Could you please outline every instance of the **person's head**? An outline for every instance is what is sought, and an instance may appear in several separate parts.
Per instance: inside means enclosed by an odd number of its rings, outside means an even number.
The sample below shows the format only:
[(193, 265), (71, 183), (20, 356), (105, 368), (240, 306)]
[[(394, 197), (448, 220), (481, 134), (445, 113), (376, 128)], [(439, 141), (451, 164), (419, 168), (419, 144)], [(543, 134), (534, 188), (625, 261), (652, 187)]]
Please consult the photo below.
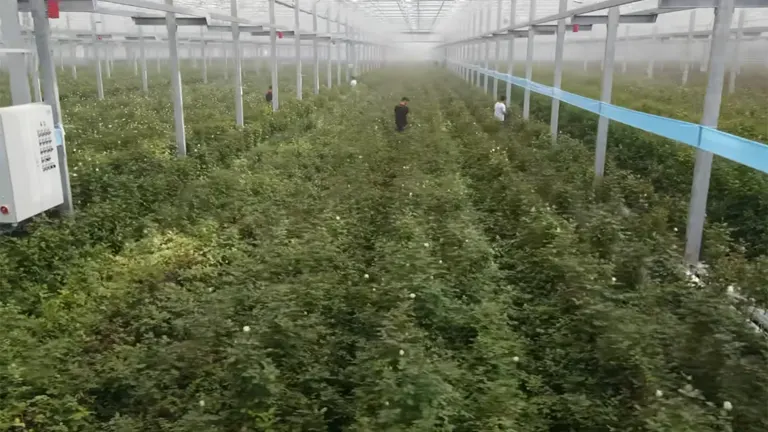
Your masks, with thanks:
[(407, 105), (409, 101), (410, 100), (406, 97), (403, 97), (400, 102), (401, 105)]
[(505, 95), (501, 95), (499, 98), (500, 103), (501, 102), (505, 102), (506, 101), (506, 97)]
[(272, 86), (271, 84), (268, 88), (268, 91), (271, 92), (272, 92)]

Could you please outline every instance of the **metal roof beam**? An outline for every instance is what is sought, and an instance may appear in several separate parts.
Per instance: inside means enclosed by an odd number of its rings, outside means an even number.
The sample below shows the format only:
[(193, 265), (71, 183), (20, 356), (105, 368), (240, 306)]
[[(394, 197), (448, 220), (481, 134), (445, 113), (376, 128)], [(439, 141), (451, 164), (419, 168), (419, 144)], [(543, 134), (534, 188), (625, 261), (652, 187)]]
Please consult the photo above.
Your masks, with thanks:
[[(619, 15), (619, 23), (632, 24), (638, 24), (655, 23), (658, 15), (654, 14), (637, 14), (633, 15)], [(583, 25), (592, 24), (608, 24), (608, 15), (578, 15), (572, 17), (570, 21), (573, 24)]]

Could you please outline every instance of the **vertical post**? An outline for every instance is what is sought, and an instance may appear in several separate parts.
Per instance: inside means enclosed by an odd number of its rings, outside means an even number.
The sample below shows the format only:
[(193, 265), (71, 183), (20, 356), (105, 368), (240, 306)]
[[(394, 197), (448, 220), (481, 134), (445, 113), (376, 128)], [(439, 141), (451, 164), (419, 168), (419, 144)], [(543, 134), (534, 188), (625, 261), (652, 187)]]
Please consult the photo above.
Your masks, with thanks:
[(625, 51), (622, 54), (622, 74), (627, 74), (627, 65), (629, 54), (630, 47), (629, 38), (630, 32), (630, 28), (628, 25), (625, 29), (625, 42), (623, 46)]
[(206, 43), (204, 35), (204, 29), (201, 25), (200, 31), (201, 41), (202, 70), (202, 75), (203, 83), (206, 84), (208, 83), (208, 61), (206, 47)]
[[(513, 77), (514, 71), (515, 38), (514, 34), (510, 33), (508, 42), (507, 63), (507, 74)], [(510, 0), (510, 26), (515, 25), (516, 17), (517, 0)], [(511, 94), (512, 84), (507, 81), (506, 88), (506, 94), (507, 104), (511, 104)]]
[[(561, 88), (562, 74), (562, 67), (564, 51), (565, 27), (565, 19), (558, 19), (555, 54), (555, 70), (554, 75), (553, 86), (556, 90)], [(551, 106), (551, 112), (550, 131), (553, 146), (557, 142), (559, 119), (560, 100), (553, 96)], [(559, 12), (562, 13), (566, 11), (567, 7), (567, 0), (560, 0), (559, 5)]]
[[(484, 67), (486, 70), (490, 68), (490, 47), (491, 43), (489, 39), (484, 42), (484, 57), (485, 55), (484, 63)], [(487, 8), (486, 19), (486, 26), (490, 31), (492, 26), (491, 22), (492, 10), (490, 3)], [(483, 86), (484, 84), (484, 90), (486, 94), (489, 92), (489, 84), (490, 76), (486, 73), (484, 76)]]
[(148, 92), (148, 73), (147, 68), (145, 43), (143, 33), (143, 26), (138, 26), (140, 48), (141, 70), (142, 88), (145, 94), (149, 93)]
[[(327, 86), (329, 89), (332, 88), (332, 81), (333, 83), (332, 74), (332, 66), (333, 62), (332, 47), (332, 40), (329, 40), (327, 45), (326, 64), (326, 74)], [(331, 9), (329, 5), (326, 10), (326, 31), (330, 36), (331, 32)]]
[[(186, 156), (186, 142), (183, 107), (183, 100), (180, 69), (179, 64), (177, 38), (177, 26), (175, 13), (166, 12), (166, 24), (168, 37), (170, 60), (171, 78), (174, 112), (174, 125), (178, 156)], [(172, 5), (174, 0), (165, 0), (165, 5)]]
[(688, 82), (691, 64), (693, 60), (692, 59), (692, 48), (693, 34), (695, 27), (696, 13), (696, 9), (693, 9), (690, 14), (689, 17), (688, 35), (685, 43), (684, 66), (682, 78), (682, 85), (685, 86)]
[[(529, 83), (532, 80), (533, 64), (534, 36), (535, 32), (533, 26), (530, 26), (528, 32), (526, 60), (526, 79)], [(530, 90), (527, 86), (524, 92), (523, 117), (524, 120), (528, 120), (530, 116), (530, 98), (531, 94)], [(536, 10), (536, 0), (530, 0), (530, 9), (529, 22), (534, 21)]]
[[(500, 52), (501, 44), (500, 40), (497, 38), (495, 41), (494, 64), (493, 70), (498, 71), (499, 67)], [(497, 4), (496, 13), (497, 17), (496, 24), (496, 30), (500, 29), (502, 25), (502, 0), (497, 0)], [(493, 85), (493, 94), (496, 99), (499, 95), (499, 79), (495, 77)], [(506, 102), (508, 105), (509, 101)]]
[(294, 31), (295, 53), (296, 79), (296, 96), (298, 100), (302, 100), (302, 88), (303, 84), (302, 79), (302, 69), (300, 23), (300, 0), (294, 0)]
[[(710, 53), (708, 81), (701, 124), (706, 127), (717, 128), (719, 117), (725, 73), (730, 28), (734, 11), (734, 0), (720, 0), (716, 9)], [(699, 261), (706, 210), (713, 154), (697, 148), (694, 170), (686, 236), (685, 261), (692, 265)]]
[(273, 111), (277, 111), (279, 108), (278, 73), (278, 61), (277, 54), (276, 33), (275, 4), (275, 0), (269, 0), (270, 37), (271, 57), (271, 78), (273, 99), (272, 100)]
[(314, 65), (313, 70), (313, 90), (314, 94), (318, 94), (320, 88), (319, 67), (320, 69), (319, 62), (318, 44), (317, 37), (318, 28), (317, 9), (317, 1), (314, 1), (312, 10), (313, 16), (313, 32), (315, 35), (312, 42), (313, 50), (313, 61)]
[[(29, 83), (25, 67), (25, 53), (9, 53), (7, 56), (7, 67), (9, 71), (12, 103), (16, 105), (31, 103)], [(6, 47), (16, 49), (25, 49), (26, 45), (21, 32), (21, 26), (18, 19), (18, 4), (15, 0), (8, 2), (0, 2), (0, 15), (2, 38)]]
[[(341, 56), (342, 50), (341, 45), (339, 41), (336, 42), (337, 47), (336, 58), (337, 64), (336, 72), (336, 76), (337, 86), (341, 86)], [(337, 36), (341, 34), (340, 12), (337, 8), (336, 15), (336, 30)]]
[[(650, 80), (653, 78), (654, 70), (655, 56), (651, 53), (647, 68), (647, 76)], [(656, 36), (658, 32), (658, 28), (655, 24), (652, 30), (651, 47), (654, 47), (656, 43)]]
[(345, 55), (345, 74), (346, 82), (349, 84), (350, 80), (351, 48), (351, 42), (350, 44), (351, 35), (349, 23), (348, 14), (345, 14), (345, 21), (344, 25), (345, 29), (345, 47), (344, 51)]
[[(233, 42), (234, 66), (234, 81), (235, 103), (236, 125), (240, 127), (244, 126), (243, 94), (242, 85), (242, 52), (240, 42), (240, 33), (239, 24), (236, 22), (232, 22), (231, 27)], [(230, 0), (230, 6), (231, 14), (234, 18), (238, 16), (238, 11), (237, 0)]]
[(139, 59), (135, 51), (135, 47), (131, 47), (130, 53), (131, 55), (133, 66), (134, 72), (134, 76), (138, 76), (139, 74)]
[[(480, 81), (475, 78), (479, 75), (475, 68), (477, 65), (477, 52), (476, 50), (477, 46), (475, 41), (471, 41), (469, 44), (469, 57), (472, 68), (470, 71), (470, 84), (474, 86)], [(472, 14), (472, 24), (471, 33), (473, 37), (478, 35), (479, 31), (478, 19), (479, 17), (477, 9), (475, 9)]]
[(63, 214), (68, 216), (74, 213), (64, 136), (55, 65), (52, 56), (50, 44), (50, 26), (47, 14), (47, 8), (44, 0), (32, 0), (30, 3), (33, 20), (35, 39), (42, 73), (45, 101), (51, 106), (54, 125), (61, 140), (56, 147), (59, 160), (59, 166), (63, 197), (63, 202), (60, 209)]
[(735, 93), (736, 83), (736, 77), (740, 70), (740, 66), (741, 58), (740, 54), (741, 46), (741, 42), (743, 38), (743, 31), (745, 16), (745, 12), (743, 9), (739, 12), (738, 23), (738, 29), (732, 51), (733, 60), (729, 69), (729, 78), (728, 95)]
[[(618, 29), (619, 19), (619, 7), (613, 7), (609, 9), (606, 40), (603, 61), (604, 66), (602, 74), (601, 102), (607, 103), (611, 103), (614, 64), (615, 62), (615, 47)], [(596, 181), (600, 181), (604, 174), (605, 161), (609, 123), (608, 117), (599, 116), (598, 127), (596, 142), (595, 171)]]
[[(72, 71), (72, 75), (73, 79), (77, 79), (77, 68), (78, 54), (77, 41), (72, 43), (71, 51)], [(70, 15), (71, 14), (67, 13), (66, 18), (66, 26), (67, 30), (71, 30), (70, 19)]]
[(97, 92), (99, 101), (104, 99), (104, 92), (102, 72), (100, 53), (100, 46), (98, 34), (96, 24), (96, 18), (95, 14), (90, 14), (91, 27), (92, 33), (92, 50), (94, 54), (96, 63)]

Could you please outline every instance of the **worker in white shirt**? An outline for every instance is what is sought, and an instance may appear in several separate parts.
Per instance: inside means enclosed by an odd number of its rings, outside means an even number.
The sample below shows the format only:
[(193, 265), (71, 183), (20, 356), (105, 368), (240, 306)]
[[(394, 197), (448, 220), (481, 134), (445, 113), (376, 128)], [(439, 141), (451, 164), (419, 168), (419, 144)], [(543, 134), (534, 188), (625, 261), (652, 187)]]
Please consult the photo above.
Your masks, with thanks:
[(507, 113), (505, 102), (505, 96), (501, 95), (497, 101), (494, 106), (494, 117), (498, 120), (503, 122), (505, 120)]
[(355, 87), (357, 85), (357, 81), (355, 77), (352, 77), (351, 82), (350, 80), (350, 85), (351, 87)]

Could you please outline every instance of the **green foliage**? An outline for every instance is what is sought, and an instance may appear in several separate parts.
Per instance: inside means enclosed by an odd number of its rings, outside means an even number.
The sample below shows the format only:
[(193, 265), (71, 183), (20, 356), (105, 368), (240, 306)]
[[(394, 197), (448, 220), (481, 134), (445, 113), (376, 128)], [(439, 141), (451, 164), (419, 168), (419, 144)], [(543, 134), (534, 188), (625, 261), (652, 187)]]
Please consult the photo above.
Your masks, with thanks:
[[(767, 345), (725, 301), (726, 286), (757, 287), (767, 276), (765, 260), (748, 261), (732, 245), (727, 228), (713, 227), (710, 267), (703, 286), (691, 283), (681, 266), (677, 216), (686, 202), (656, 190), (655, 184), (610, 157), (607, 181), (597, 192), (591, 188), (591, 152), (580, 142), (565, 137), (555, 148), (539, 123), (500, 126), (490, 117), (488, 100), (447, 75), (438, 81), (420, 71), (383, 71), (364, 75), (356, 89), (331, 89), (296, 103), (283, 88), (281, 110), (274, 114), (262, 100), (259, 77), (247, 76), (246, 128), (234, 129), (231, 88), (215, 75), (210, 85), (190, 82), (184, 90), (190, 156), (175, 158), (169, 104), (166, 93), (136, 94), (136, 81), (118, 70), (103, 101), (96, 101), (87, 78), (62, 83), (77, 216), (72, 220), (40, 216), (22, 236), (0, 238), (0, 319), (5, 325), (0, 344), (0, 431), (459, 431), (766, 431)], [(392, 108), (404, 93), (411, 97), (411, 126), (404, 134), (393, 131)]]

